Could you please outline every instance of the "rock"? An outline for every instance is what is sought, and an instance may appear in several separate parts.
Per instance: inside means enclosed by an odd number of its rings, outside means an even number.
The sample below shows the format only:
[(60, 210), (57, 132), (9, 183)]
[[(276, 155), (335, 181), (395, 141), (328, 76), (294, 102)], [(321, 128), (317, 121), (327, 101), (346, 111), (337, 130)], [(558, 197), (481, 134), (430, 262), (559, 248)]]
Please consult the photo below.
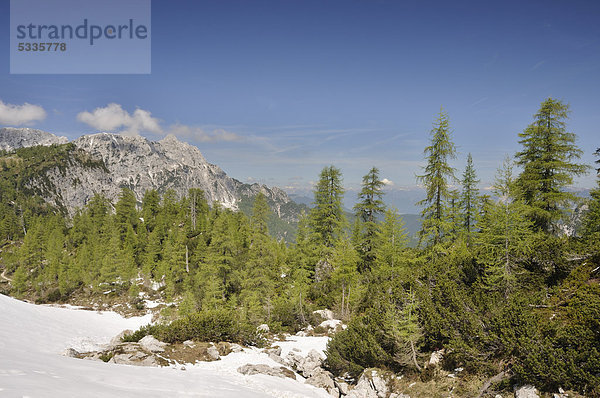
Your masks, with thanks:
[(122, 343), (122, 338), (127, 335), (130, 335), (134, 333), (132, 330), (127, 329), (122, 331), (117, 335), (112, 338), (109, 344), (109, 347), (114, 347)]
[(260, 332), (264, 333), (268, 333), (270, 330), (269, 326), (266, 324), (262, 324), (257, 327), (257, 331)]
[(329, 372), (321, 368), (316, 369), (311, 376), (307, 378), (305, 382), (318, 388), (322, 388), (326, 390), (329, 394), (337, 397), (339, 396), (339, 392), (336, 387), (333, 379), (333, 375)]
[(321, 322), (319, 326), (325, 329), (330, 330), (336, 331), (338, 328), (342, 328), (342, 321), (333, 319), (332, 320), (328, 320)]
[(271, 352), (269, 353), (268, 354), (269, 358), (278, 363), (282, 365), (287, 365), (286, 361), (278, 355), (272, 352)]
[(72, 348), (68, 348), (61, 354), (64, 356), (74, 358), (78, 358), (80, 354), (80, 353)]
[(391, 393), (388, 398), (411, 398), (410, 395), (405, 394), (401, 393)]
[(324, 310), (319, 310), (313, 311), (313, 314), (317, 314), (317, 315), (321, 316), (322, 319), (326, 320), (330, 320), (334, 319), (334, 315), (332, 311), (328, 309), (322, 309)]
[(297, 366), (297, 370), (305, 377), (310, 377), (316, 373), (321, 367), (323, 359), (320, 353), (313, 349), (308, 354), (306, 358), (301, 362), (299, 366)]
[(226, 342), (220, 342), (216, 344), (216, 347), (220, 356), (225, 356), (232, 352), (231, 345), (230, 343)]
[(339, 391), (342, 395), (346, 395), (349, 393), (350, 389), (349, 384), (343, 381), (336, 379), (335, 378), (334, 383), (335, 385)]
[(144, 366), (159, 366), (159, 363), (156, 358), (152, 355), (142, 354), (144, 353), (130, 353), (116, 354), (107, 362), (112, 363), (129, 365)]
[(271, 347), (263, 349), (263, 353), (264, 352), (268, 354), (273, 353), (278, 356), (280, 356), (282, 351), (281, 347), (279, 346), (273, 346), (275, 347)]
[(194, 348), (195, 346), (195, 342), (194, 344), (193, 340), (187, 340), (183, 342), (183, 345), (186, 347)]
[(498, 394), (497, 395), (496, 393), (495, 398), (503, 398), (502, 395)]
[(382, 376), (380, 370), (376, 369), (366, 369), (360, 377), (357, 384), (353, 390), (351, 390), (347, 396), (349, 398), (386, 398), (390, 393), (388, 383)]
[(212, 345), (207, 348), (207, 353), (211, 359), (216, 360), (220, 359), (220, 355), (218, 349), (213, 345)]
[(446, 350), (443, 349), (432, 352), (428, 365), (433, 366), (438, 366), (441, 362), (443, 359), (444, 353), (445, 351)]
[(297, 353), (293, 351), (290, 351), (285, 358), (286, 361), (290, 367), (297, 370), (301, 369), (302, 364), (305, 360), (302, 356)]
[(539, 398), (539, 394), (537, 389), (534, 386), (530, 385), (526, 385), (522, 386), (515, 386), (514, 389), (514, 397), (517, 398)]
[(167, 344), (158, 340), (151, 335), (147, 335), (138, 342), (141, 347), (146, 350), (152, 352), (164, 352), (164, 348)]
[(233, 342), (230, 346), (231, 352), (236, 353), (241, 352), (243, 351), (243, 347), (238, 344), (234, 343)]
[(263, 374), (273, 376), (284, 378), (287, 377), (291, 378), (295, 380), (296, 376), (294, 372), (284, 367), (278, 367), (278, 368), (263, 364), (247, 364), (238, 368), (237, 371), (242, 374), (247, 375)]

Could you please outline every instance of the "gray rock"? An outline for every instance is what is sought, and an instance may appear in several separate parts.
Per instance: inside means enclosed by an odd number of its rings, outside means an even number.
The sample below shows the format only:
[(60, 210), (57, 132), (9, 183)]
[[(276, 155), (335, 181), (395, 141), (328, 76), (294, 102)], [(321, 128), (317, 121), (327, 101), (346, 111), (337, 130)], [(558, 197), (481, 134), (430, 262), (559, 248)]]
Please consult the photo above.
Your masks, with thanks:
[(336, 379), (334, 381), (335, 385), (339, 391), (342, 395), (346, 395), (349, 393), (350, 389), (350, 388), (349, 384), (343, 381)]
[(220, 357), (218, 349), (213, 345), (212, 345), (207, 348), (207, 353), (213, 360), (217, 360), (221, 358)]
[(357, 384), (354, 389), (350, 391), (347, 397), (352, 398), (386, 398), (390, 394), (389, 387), (385, 379), (380, 375), (380, 371), (377, 369), (366, 369), (360, 377)]
[(333, 379), (333, 375), (329, 372), (320, 368), (318, 368), (312, 372), (312, 375), (307, 378), (305, 382), (318, 388), (322, 388), (326, 390), (329, 394), (338, 397), (339, 395), (339, 391), (336, 387)]
[(44, 146), (49, 146), (53, 144), (64, 144), (68, 142), (67, 137), (59, 137), (47, 132), (30, 128), (0, 128), (0, 150), (10, 151), (16, 149), (41, 145)]
[(72, 348), (68, 348), (61, 354), (64, 356), (74, 358), (78, 358), (80, 354), (79, 352)]
[(263, 364), (247, 364), (238, 368), (237, 371), (242, 374), (247, 375), (263, 374), (273, 376), (284, 378), (288, 377), (289, 378), (296, 379), (294, 372), (284, 367), (278, 367), (278, 368)]
[(278, 356), (280, 356), (282, 351), (281, 347), (279, 346), (273, 346), (275, 347), (271, 347), (263, 349), (263, 353), (264, 352), (268, 354), (273, 353)]
[(332, 311), (328, 309), (322, 309), (324, 310), (319, 310), (313, 311), (313, 315), (314, 314), (320, 315), (323, 320), (332, 320), (334, 319), (334, 315)]
[(164, 352), (164, 348), (167, 344), (158, 340), (151, 335), (147, 335), (139, 341), (139, 345), (144, 349), (151, 352)]
[(273, 352), (269, 352), (268, 354), (269, 358), (278, 363), (282, 365), (287, 365), (286, 361), (278, 355)]
[(234, 343), (233, 342), (230, 346), (231, 352), (236, 353), (241, 352), (243, 351), (243, 347), (238, 344)]
[(526, 385), (522, 386), (515, 386), (514, 389), (514, 397), (517, 398), (539, 398), (539, 394), (537, 389), (534, 386), (530, 385)]

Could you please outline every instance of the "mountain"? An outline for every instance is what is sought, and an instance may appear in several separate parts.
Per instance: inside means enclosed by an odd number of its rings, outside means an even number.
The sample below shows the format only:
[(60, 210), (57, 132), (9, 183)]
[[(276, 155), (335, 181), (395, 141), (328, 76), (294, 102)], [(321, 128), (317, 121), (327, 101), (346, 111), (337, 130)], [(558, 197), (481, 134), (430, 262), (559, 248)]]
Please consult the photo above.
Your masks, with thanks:
[(54, 144), (66, 144), (69, 140), (65, 137), (58, 137), (50, 133), (36, 129), (26, 128), (15, 128), (8, 127), (4, 128), (0, 128), (0, 150), (9, 151), (20, 148), (41, 145), (47, 146)]
[[(128, 136), (106, 133), (84, 135), (68, 144), (67, 154), (57, 163), (46, 162), (44, 167), (37, 165), (36, 171), (25, 184), (50, 203), (64, 209), (71, 215), (79, 208), (83, 207), (94, 194), (101, 194), (115, 202), (123, 186), (131, 189), (140, 203), (146, 190), (156, 189), (160, 194), (172, 189), (179, 197), (187, 194), (190, 188), (201, 188), (205, 193), (207, 201), (212, 204), (217, 203), (226, 208), (250, 211), (253, 196), (262, 191), (278, 219), (285, 224), (292, 224), (296, 222), (302, 206), (295, 203), (279, 188), (256, 184), (246, 184), (230, 177), (218, 166), (208, 163), (198, 148), (180, 141), (171, 135), (159, 141), (152, 141), (140, 136)], [(6, 128), (0, 130), (0, 148), (7, 150), (41, 145), (66, 144), (66, 139), (39, 130)], [(284, 225), (279, 225), (278, 229), (286, 229)]]

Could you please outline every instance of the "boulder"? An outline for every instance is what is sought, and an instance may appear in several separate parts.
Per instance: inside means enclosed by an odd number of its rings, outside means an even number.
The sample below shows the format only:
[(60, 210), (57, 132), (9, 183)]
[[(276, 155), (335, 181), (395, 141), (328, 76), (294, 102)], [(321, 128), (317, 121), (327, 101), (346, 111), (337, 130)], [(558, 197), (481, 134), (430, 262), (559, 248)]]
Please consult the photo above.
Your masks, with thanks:
[(218, 349), (213, 345), (212, 345), (207, 348), (207, 353), (211, 359), (216, 360), (220, 359), (220, 355)]
[(291, 378), (295, 380), (296, 376), (294, 372), (284, 367), (272, 367), (268, 365), (264, 364), (247, 364), (238, 368), (237, 371), (242, 374), (247, 375), (263, 374), (273, 376), (284, 378), (287, 377)]
[(133, 353), (128, 353), (116, 354), (107, 362), (111, 363), (140, 366), (158, 366), (160, 365), (156, 358), (152, 355), (150, 355), (140, 352), (135, 352)]
[(336, 379), (335, 378), (334, 383), (336, 387), (342, 395), (346, 395), (349, 393), (350, 389), (350, 388), (349, 384), (344, 381)]
[(290, 351), (285, 358), (286, 361), (288, 365), (294, 369), (299, 370), (301, 367), (305, 359), (300, 355), (296, 352), (292, 351)]
[(366, 369), (361, 375), (355, 388), (348, 393), (347, 397), (352, 398), (387, 398), (390, 394), (390, 389), (387, 381), (382, 375), (380, 370), (376, 369)]
[(230, 346), (231, 352), (236, 353), (241, 352), (243, 351), (243, 347), (240, 345), (235, 343), (231, 343)]
[(158, 340), (154, 337), (151, 335), (147, 335), (138, 342), (141, 347), (146, 350), (150, 352), (164, 352), (164, 348), (167, 344)]
[(220, 342), (216, 344), (216, 347), (220, 356), (225, 356), (232, 352), (231, 345), (230, 343), (226, 342)]
[(183, 345), (186, 347), (194, 348), (195, 346), (195, 344), (193, 340), (187, 340), (183, 342)]
[(322, 388), (326, 390), (331, 396), (339, 397), (339, 391), (336, 387), (334, 382), (333, 375), (329, 372), (319, 367), (313, 371), (311, 376), (307, 378), (305, 382), (318, 388)]
[(307, 356), (300, 364), (296, 369), (305, 377), (310, 377), (320, 370), (322, 363), (323, 359), (320, 353), (314, 349), (309, 352)]
[(341, 320), (337, 320), (333, 319), (332, 320), (328, 320), (321, 322), (319, 326), (325, 329), (330, 330), (337, 331), (339, 327), (340, 329), (344, 327)]
[(334, 319), (334, 315), (332, 311), (328, 309), (322, 309), (324, 310), (319, 310), (313, 311), (313, 314), (317, 314), (317, 315), (321, 316), (322, 319), (326, 320), (330, 320)]
[(268, 333), (270, 330), (269, 326), (266, 324), (262, 324), (257, 327), (257, 331), (260, 332), (264, 333)]
[(280, 356), (282, 351), (281, 347), (279, 346), (273, 346), (275, 347), (271, 347), (263, 349), (263, 353), (264, 352), (268, 354), (273, 353), (278, 356)]
[(72, 348), (68, 348), (61, 354), (64, 356), (74, 358), (78, 358), (80, 354), (80, 353)]
[(514, 389), (514, 397), (517, 398), (539, 398), (539, 394), (537, 389), (534, 386), (530, 385), (526, 385), (522, 386), (515, 386)]

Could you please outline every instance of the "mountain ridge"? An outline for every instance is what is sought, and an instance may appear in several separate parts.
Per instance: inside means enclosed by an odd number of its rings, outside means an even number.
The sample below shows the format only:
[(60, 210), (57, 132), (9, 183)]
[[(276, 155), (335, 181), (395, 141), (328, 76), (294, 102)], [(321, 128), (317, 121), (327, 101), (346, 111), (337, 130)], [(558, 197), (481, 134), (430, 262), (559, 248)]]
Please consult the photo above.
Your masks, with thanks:
[[(51, 186), (43, 196), (46, 201), (66, 209), (71, 216), (79, 208), (83, 207), (94, 194), (100, 194), (115, 202), (122, 188), (131, 188), (140, 204), (146, 190), (155, 189), (161, 193), (172, 190), (180, 197), (186, 195), (190, 188), (200, 188), (204, 191), (206, 199), (210, 204), (218, 203), (222, 206), (234, 210), (239, 210), (239, 203), (246, 198), (250, 198), (261, 192), (266, 196), (274, 213), (281, 219), (287, 222), (296, 222), (300, 211), (295, 207), (303, 207), (294, 203), (282, 189), (258, 184), (245, 184), (229, 176), (218, 166), (207, 162), (199, 148), (178, 140), (175, 136), (169, 135), (159, 141), (153, 141), (141, 136), (128, 136), (104, 132), (84, 135), (70, 142), (75, 147), (86, 152), (93, 158), (103, 163), (105, 167), (85, 167), (79, 162), (73, 159), (60, 167), (54, 167), (44, 171), (45, 175), (31, 181), (30, 185), (40, 184), (42, 180)], [(2, 128), (0, 132), (0, 150), (8, 151), (41, 145), (45, 146), (66, 144), (69, 140), (44, 131), (26, 128)]]

